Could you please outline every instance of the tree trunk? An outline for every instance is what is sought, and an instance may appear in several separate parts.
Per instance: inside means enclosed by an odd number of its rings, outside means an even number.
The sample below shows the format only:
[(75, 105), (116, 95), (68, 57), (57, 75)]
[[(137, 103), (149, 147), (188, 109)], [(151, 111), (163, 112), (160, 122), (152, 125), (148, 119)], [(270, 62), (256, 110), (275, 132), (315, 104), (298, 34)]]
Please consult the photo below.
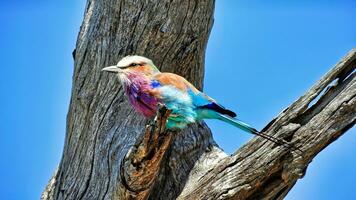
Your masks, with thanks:
[[(83, 21), (73, 55), (75, 60), (71, 101), (68, 114), (65, 144), (61, 162), (42, 195), (42, 199), (207, 199), (282, 199), (304, 173), (310, 161), (325, 147), (353, 126), (356, 116), (355, 94), (356, 90), (354, 69), (356, 61), (356, 52), (352, 51), (313, 87), (304, 95), (274, 119), (263, 129), (266, 133), (290, 141), (303, 150), (303, 157), (260, 138), (254, 138), (232, 156), (228, 156), (214, 143), (210, 131), (204, 123), (196, 123), (183, 131), (174, 133), (164, 131), (165, 118), (169, 112), (161, 108), (154, 123), (148, 122), (133, 110), (124, 98), (122, 87), (114, 77), (100, 71), (103, 67), (115, 64), (123, 56), (131, 54), (143, 55), (152, 59), (161, 70), (181, 74), (201, 90), (204, 72), (204, 53), (213, 21), (214, 0), (160, 0), (112, 0), (108, 1), (96, 0), (88, 0)], [(319, 98), (314, 105), (310, 105), (315, 98)]]

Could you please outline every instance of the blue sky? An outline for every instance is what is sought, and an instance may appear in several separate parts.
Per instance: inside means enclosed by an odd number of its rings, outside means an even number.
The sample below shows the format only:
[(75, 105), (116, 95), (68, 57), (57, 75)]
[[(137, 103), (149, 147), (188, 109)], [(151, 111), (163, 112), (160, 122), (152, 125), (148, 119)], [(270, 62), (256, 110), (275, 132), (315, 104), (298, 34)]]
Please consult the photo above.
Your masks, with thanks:
[[(227, 107), (238, 112), (239, 117), (260, 129), (281, 111), (302, 94), (352, 48), (356, 46), (356, 29), (354, 25), (356, 3), (349, 1), (268, 1), (238, 1), (216, 0), (215, 21), (207, 49), (204, 91)], [(0, 86), (2, 94), (0, 101), (0, 152), (3, 157), (0, 161), (0, 191), (1, 199), (38, 199), (44, 187), (60, 160), (63, 146), (65, 130), (65, 119), (69, 103), (73, 65), (71, 53), (74, 48), (77, 35), (82, 18), (85, 2), (64, 0), (60, 1), (27, 0), (29, 1), (0, 1), (0, 55), (2, 60)], [(354, 128), (322, 152), (311, 164), (305, 177), (299, 181), (287, 197), (288, 200), (309, 199), (356, 199), (356, 195), (353, 191), (356, 174), (356, 159), (349, 159), (354, 157), (356, 137)], [(208, 121), (217, 142), (226, 152), (231, 153), (252, 137), (222, 122)]]

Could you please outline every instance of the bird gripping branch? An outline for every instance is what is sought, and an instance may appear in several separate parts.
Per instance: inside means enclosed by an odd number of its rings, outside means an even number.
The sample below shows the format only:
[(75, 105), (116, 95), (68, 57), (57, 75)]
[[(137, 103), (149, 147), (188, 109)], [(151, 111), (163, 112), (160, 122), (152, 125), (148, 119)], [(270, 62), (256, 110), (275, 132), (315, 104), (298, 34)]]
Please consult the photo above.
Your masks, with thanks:
[(226, 122), (247, 132), (259, 136), (275, 143), (286, 147), (294, 151), (297, 150), (302, 151), (285, 141), (258, 131), (249, 125), (235, 118), (236, 114), (232, 111), (227, 109), (205, 94), (197, 89), (183, 77), (172, 73), (161, 73), (150, 59), (140, 56), (135, 55), (133, 56), (127, 56), (122, 59), (114, 66), (105, 67), (102, 70), (107, 72), (116, 73), (124, 87), (125, 93), (134, 109), (143, 115), (147, 118), (151, 118), (155, 116), (159, 106), (157, 105), (162, 104), (171, 111), (166, 124), (166, 129), (183, 129), (189, 124), (205, 119), (217, 119)]

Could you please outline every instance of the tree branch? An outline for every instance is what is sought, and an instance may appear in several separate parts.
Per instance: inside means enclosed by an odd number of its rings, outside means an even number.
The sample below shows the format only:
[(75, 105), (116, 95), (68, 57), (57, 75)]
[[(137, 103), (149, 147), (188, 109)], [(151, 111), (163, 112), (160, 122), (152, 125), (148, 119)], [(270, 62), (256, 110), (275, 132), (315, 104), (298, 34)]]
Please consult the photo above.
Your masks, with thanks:
[[(263, 197), (267, 199), (282, 199), (293, 186), (297, 179), (303, 176), (310, 160), (320, 151), (350, 128), (355, 123), (355, 81), (353, 70), (355, 66), (355, 49), (307, 93), (285, 110), (264, 129), (266, 133), (290, 141), (305, 152), (304, 158), (260, 138), (253, 139), (232, 156), (228, 156), (215, 144), (210, 131), (204, 123), (197, 123), (182, 131), (174, 134), (161, 135), (162, 125), (156, 124), (155, 128), (143, 130), (146, 120), (133, 111), (124, 98), (123, 89), (114, 77), (101, 73), (102, 68), (115, 63), (124, 56), (134, 54), (143, 55), (152, 59), (162, 71), (176, 73), (185, 77), (201, 90), (203, 85), (205, 49), (213, 21), (214, 0), (154, 0), (150, 1), (124, 0), (105, 1), (99, 0), (88, 0), (76, 45), (72, 92), (67, 119), (66, 136), (62, 158), (58, 168), (49, 182), (41, 198), (50, 200), (75, 199), (127, 199), (131, 198), (144, 199), (148, 197), (155, 200), (180, 199), (259, 199)], [(313, 99), (319, 99), (314, 105), (310, 105)]]
[(120, 190), (122, 191), (122, 195), (120, 199), (147, 199), (147, 198), (158, 175), (163, 158), (170, 144), (171, 144), (173, 132), (169, 131), (165, 132), (165, 127), (167, 118), (171, 112), (164, 107), (161, 107), (158, 112), (153, 124), (147, 125), (144, 135), (127, 153), (123, 161), (121, 171), (121, 185)]
[[(222, 159), (218, 163), (197, 176), (193, 174), (189, 177), (188, 181), (178, 199), (283, 199), (299, 178), (303, 178), (308, 165), (319, 152), (343, 134), (354, 125), (356, 117), (356, 81), (355, 77), (356, 55), (356, 50), (353, 49), (330, 71), (306, 93), (274, 119), (262, 130), (266, 133), (290, 141), (305, 152), (303, 157), (281, 146), (277, 146), (269, 141), (256, 137), (246, 144), (233, 155)], [(311, 105), (314, 99), (317, 102)]]
[[(95, 0), (88, 0), (86, 5), (83, 22), (81, 26), (76, 45), (72, 91), (67, 120), (66, 134), (63, 153), (59, 166), (43, 193), (42, 199), (117, 199), (121, 197), (125, 197), (128, 190), (122, 186), (122, 180), (129, 182), (128, 177), (121, 178), (124, 160), (130, 148), (140, 140), (144, 131), (146, 120), (132, 109), (123, 94), (123, 89), (115, 77), (101, 72), (102, 68), (118, 62), (123, 56), (136, 54), (151, 58), (161, 71), (172, 72), (183, 76), (201, 90), (203, 85), (205, 49), (213, 21), (214, 0), (152, 0), (148, 1), (130, 0), (115, 0), (111, 1)], [(170, 145), (159, 172), (150, 194), (151, 199), (175, 199), (181, 191), (191, 170), (198, 159), (213, 152), (218, 152), (215, 157), (225, 156), (221, 150), (217, 148), (208, 128), (203, 122), (193, 125), (181, 132), (175, 134)], [(145, 186), (150, 187), (151, 181)], [(136, 188), (132, 182), (132, 187)]]

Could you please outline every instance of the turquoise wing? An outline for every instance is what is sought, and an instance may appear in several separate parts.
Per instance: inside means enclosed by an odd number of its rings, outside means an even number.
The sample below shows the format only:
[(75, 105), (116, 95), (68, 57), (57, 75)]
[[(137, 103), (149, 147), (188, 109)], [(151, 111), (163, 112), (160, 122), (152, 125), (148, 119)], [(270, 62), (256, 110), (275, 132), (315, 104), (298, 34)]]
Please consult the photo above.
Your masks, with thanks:
[(193, 104), (194, 104), (199, 112), (200, 112), (201, 116), (200, 118), (215, 118), (217, 113), (230, 116), (230, 117), (234, 117), (238, 116), (232, 111), (227, 109), (213, 99), (208, 96), (202, 92), (196, 93), (190, 89), (189, 93), (192, 99)]

